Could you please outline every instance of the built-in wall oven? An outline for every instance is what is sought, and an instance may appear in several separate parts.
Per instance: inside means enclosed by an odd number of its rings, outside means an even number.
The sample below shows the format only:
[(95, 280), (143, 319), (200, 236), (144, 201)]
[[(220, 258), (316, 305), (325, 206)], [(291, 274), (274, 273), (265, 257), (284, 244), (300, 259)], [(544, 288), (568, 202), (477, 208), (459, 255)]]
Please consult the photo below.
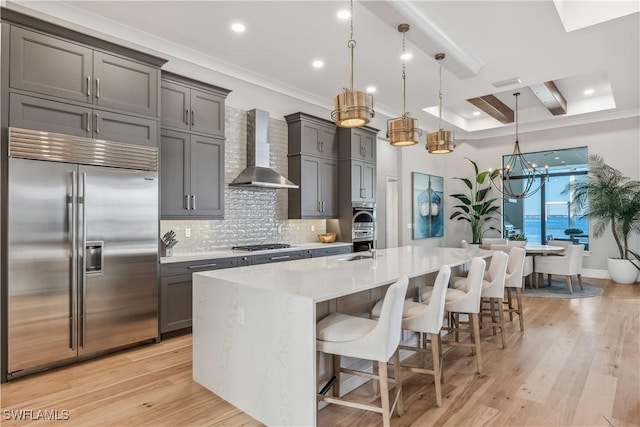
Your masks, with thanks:
[(352, 206), (352, 240), (354, 247), (354, 252), (368, 250), (373, 247), (373, 243), (375, 239), (375, 203), (359, 203)]

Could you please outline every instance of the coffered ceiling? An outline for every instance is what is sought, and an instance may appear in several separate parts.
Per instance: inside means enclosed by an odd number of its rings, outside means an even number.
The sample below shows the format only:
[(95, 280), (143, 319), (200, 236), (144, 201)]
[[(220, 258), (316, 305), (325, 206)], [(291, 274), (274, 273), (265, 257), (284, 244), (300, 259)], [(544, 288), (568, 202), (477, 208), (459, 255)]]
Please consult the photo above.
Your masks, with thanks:
[[(390, 118), (400, 116), (402, 109), (401, 74), (401, 35), (396, 28), (401, 23), (410, 23), (406, 49), (414, 55), (407, 63), (407, 109), (427, 132), (436, 130), (438, 110), (438, 65), (434, 58), (436, 53), (444, 52), (443, 90), (445, 127), (455, 130), (458, 138), (475, 139), (513, 133), (513, 124), (503, 124), (469, 103), (468, 99), (493, 94), (511, 109), (516, 108), (512, 93), (520, 91), (519, 108), (520, 132), (640, 115), (639, 59), (640, 49), (640, 18), (637, 1), (555, 1), (360, 1), (354, 3), (355, 72), (354, 90), (364, 90), (369, 86), (376, 86), (375, 100), (378, 117)], [(348, 1), (50, 1), (7, 1), (6, 6), (41, 17), (52, 16), (59, 22), (67, 22), (94, 35), (104, 34), (151, 50), (216, 70), (304, 100), (331, 111), (334, 96), (349, 83), (349, 21), (337, 19), (337, 11), (350, 8)], [(567, 102), (567, 114), (553, 116), (528, 87), (552, 80)], [(235, 21), (246, 25), (245, 33), (234, 33), (230, 27)], [(324, 68), (312, 68), (312, 61), (324, 60)], [(511, 80), (505, 87), (493, 84)]]

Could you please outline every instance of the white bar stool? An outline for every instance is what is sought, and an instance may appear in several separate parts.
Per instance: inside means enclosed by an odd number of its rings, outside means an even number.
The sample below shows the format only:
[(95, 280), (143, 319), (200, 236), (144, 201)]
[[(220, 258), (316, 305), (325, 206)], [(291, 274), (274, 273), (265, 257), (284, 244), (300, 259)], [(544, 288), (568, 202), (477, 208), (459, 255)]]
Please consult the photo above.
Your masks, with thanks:
[[(433, 370), (403, 365), (401, 367), (411, 372), (434, 375), (434, 379), (436, 395), (436, 403), (439, 408), (442, 403), (441, 383), (442, 379), (442, 356), (440, 334), (444, 321), (444, 311), (446, 291), (450, 276), (451, 270), (449, 266), (445, 265), (440, 268), (434, 284), (429, 304), (411, 301), (404, 301), (403, 312), (402, 329), (420, 333), (422, 337), (422, 347), (414, 347), (401, 345), (399, 348), (416, 352), (427, 352), (427, 334), (431, 334), (431, 348), (433, 363)], [(372, 317), (379, 317), (382, 304), (382, 299), (374, 307), (372, 311)]]
[[(387, 289), (378, 321), (339, 313), (332, 313), (318, 322), (316, 328), (316, 347), (318, 351), (334, 355), (334, 374), (336, 378), (333, 386), (334, 398), (318, 393), (318, 399), (329, 403), (382, 413), (384, 427), (390, 426), (390, 416), (396, 406), (398, 415), (403, 415), (402, 387), (400, 369), (394, 369), (396, 391), (393, 404), (390, 406), (387, 365), (392, 355), (394, 366), (399, 367), (398, 345), (400, 341), (403, 304), (408, 285), (408, 276), (403, 276)], [(339, 397), (340, 372), (362, 376), (380, 381), (381, 406), (353, 402)], [(379, 375), (339, 367), (341, 356), (378, 361)]]
[[(455, 341), (447, 341), (443, 340), (441, 344), (470, 347), (475, 352), (477, 364), (477, 370), (479, 374), (483, 374), (482, 365), (479, 325), (480, 299), (482, 288), (484, 271), (487, 264), (482, 258), (474, 257), (471, 262), (467, 278), (460, 285), (459, 289), (447, 288), (445, 298), (445, 311), (457, 317), (461, 313), (469, 315), (469, 330), (461, 330), (459, 322), (442, 329), (454, 331), (455, 337), (460, 332), (466, 332), (470, 333), (471, 343), (458, 342), (457, 337)], [(433, 288), (427, 287), (421, 290), (422, 301), (426, 303), (430, 302), (433, 292)]]

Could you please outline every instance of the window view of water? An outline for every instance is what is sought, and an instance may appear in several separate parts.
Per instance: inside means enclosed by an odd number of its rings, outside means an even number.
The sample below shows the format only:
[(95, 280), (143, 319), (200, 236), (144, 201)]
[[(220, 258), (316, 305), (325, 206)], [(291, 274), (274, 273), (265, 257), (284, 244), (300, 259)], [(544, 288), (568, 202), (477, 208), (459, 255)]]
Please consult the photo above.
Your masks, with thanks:
[[(555, 239), (568, 239), (571, 237), (564, 233), (565, 229), (570, 228), (582, 229), (583, 233), (574, 237), (579, 243), (588, 244), (588, 232), (589, 230), (587, 218), (576, 218), (572, 228), (570, 225), (568, 216), (551, 215), (547, 217), (546, 226), (546, 240)], [(524, 223), (524, 233), (529, 243), (536, 244), (542, 244), (541, 237), (541, 217), (538, 215), (526, 215)]]

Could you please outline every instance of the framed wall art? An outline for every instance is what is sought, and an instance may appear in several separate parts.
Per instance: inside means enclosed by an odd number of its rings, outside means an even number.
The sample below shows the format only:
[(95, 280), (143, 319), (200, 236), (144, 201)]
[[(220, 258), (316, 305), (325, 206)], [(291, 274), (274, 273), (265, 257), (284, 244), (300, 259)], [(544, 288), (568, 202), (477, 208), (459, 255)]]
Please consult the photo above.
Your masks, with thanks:
[(444, 182), (443, 177), (420, 173), (412, 172), (413, 227), (413, 240), (434, 237), (442, 237), (444, 232)]

